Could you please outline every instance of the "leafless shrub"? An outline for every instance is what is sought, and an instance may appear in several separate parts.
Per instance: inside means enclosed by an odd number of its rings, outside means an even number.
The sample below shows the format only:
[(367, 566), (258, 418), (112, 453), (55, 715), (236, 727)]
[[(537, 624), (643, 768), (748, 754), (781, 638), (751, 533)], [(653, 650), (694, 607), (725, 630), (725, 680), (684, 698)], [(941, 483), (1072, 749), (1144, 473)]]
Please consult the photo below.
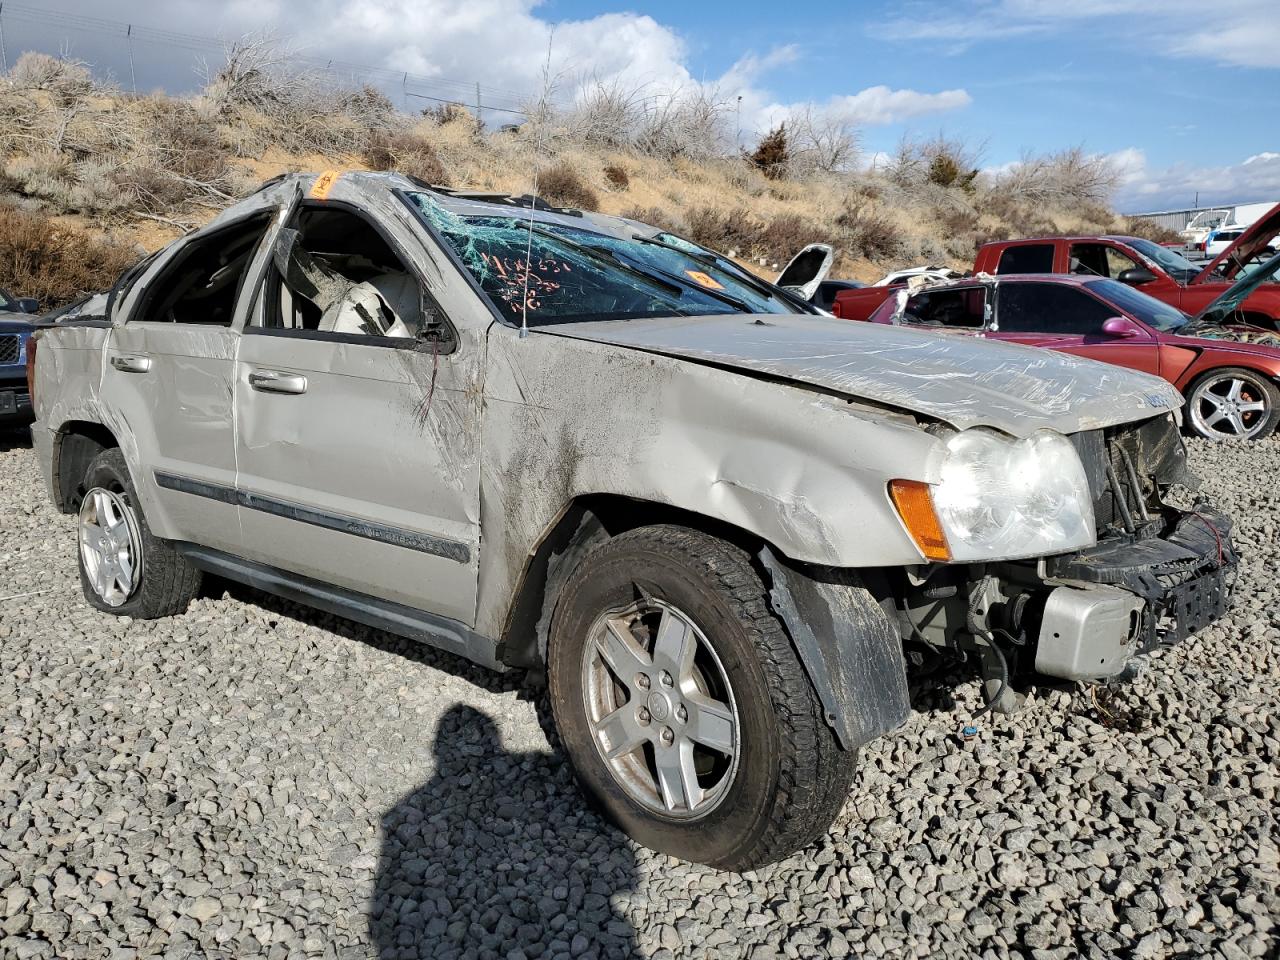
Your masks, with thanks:
[(473, 113), (461, 104), (449, 102), (433, 104), (421, 110), (420, 115), (440, 126), (452, 123), (464, 123), (473, 125), (477, 122)]
[(1147, 239), (1157, 243), (1174, 243), (1183, 239), (1178, 232), (1146, 217), (1121, 217), (1118, 232), (1124, 235)]
[(52, 94), (57, 101), (64, 105), (83, 99), (93, 88), (92, 76), (86, 64), (78, 60), (35, 52), (26, 52), (21, 55), (9, 72), (8, 78), (16, 90), (42, 90)]
[(941, 133), (929, 138), (920, 139), (904, 136), (889, 161), (887, 173), (890, 180), (904, 187), (931, 185), (946, 188), (972, 189), (977, 178), (984, 147), (959, 138), (948, 137)]
[(231, 174), (226, 147), (215, 128), (199, 123), (194, 110), (180, 102), (175, 108), (159, 112), (153, 116), (151, 133), (158, 165), (176, 180), (198, 191), (211, 195), (214, 199), (225, 198), (230, 187)]
[(787, 168), (790, 176), (803, 178), (818, 173), (832, 173), (846, 169), (853, 164), (859, 154), (859, 138), (851, 119), (845, 115), (807, 108), (792, 113), (787, 122), (789, 137), (789, 158)]
[(364, 148), (363, 161), (372, 170), (394, 170), (419, 179), (432, 185), (448, 185), (449, 178), (443, 163), (434, 145), (423, 137), (410, 133), (381, 132), (371, 135)]
[(992, 189), (1021, 202), (1039, 204), (1108, 203), (1120, 180), (1120, 172), (1108, 157), (1088, 153), (1078, 146), (1039, 156), (1025, 155), (1022, 160), (994, 178)]
[(649, 155), (664, 158), (684, 157), (696, 161), (704, 161), (726, 155), (729, 143), (729, 104), (715, 90), (699, 87), (691, 90), (681, 90), (649, 101), (641, 118), (634, 144), (637, 149)]
[(562, 161), (540, 171), (537, 175), (537, 191), (540, 197), (554, 205), (593, 211), (599, 208), (599, 198), (574, 169), (566, 163)]
[(10, 157), (5, 164), (4, 171), (14, 185), (16, 191), (26, 196), (51, 201), (60, 209), (66, 209), (66, 204), (75, 181), (74, 165), (71, 158), (55, 150), (37, 149), (28, 154)]
[(170, 215), (185, 203), (189, 195), (187, 188), (167, 171), (149, 163), (139, 161), (116, 169), (111, 174), (110, 181), (122, 197), (127, 197), (132, 208), (146, 214), (165, 216)]
[(888, 218), (868, 208), (859, 206), (846, 208), (834, 218), (834, 223), (840, 232), (836, 243), (851, 252), (874, 261), (886, 259), (898, 253), (901, 247), (900, 232)]
[(706, 207), (695, 207), (686, 214), (687, 229), (685, 234), (690, 240), (715, 250), (751, 255), (758, 246), (759, 227), (744, 207), (730, 212)]
[(628, 148), (634, 145), (637, 133), (646, 114), (646, 108), (641, 88), (627, 88), (619, 80), (605, 81), (594, 79), (582, 86), (578, 101), (564, 113), (564, 122), (568, 135), (581, 142), (611, 148)]
[(120, 273), (136, 260), (136, 253), (123, 245), (101, 241), (59, 225), (45, 217), (24, 212), (12, 207), (0, 206), (0, 286), (37, 298), (45, 308), (52, 308), (94, 291), (109, 287)]
[(828, 242), (832, 241), (832, 231), (815, 222), (793, 213), (787, 213), (775, 217), (768, 221), (759, 232), (754, 252), (777, 262), (785, 262), (810, 243)]
[(985, 192), (978, 201), (981, 210), (991, 215), (1005, 226), (990, 230), (983, 242), (1056, 233), (1055, 223), (1046, 216), (1043, 204), (1028, 203), (1008, 192), (995, 188)]
[(368, 83), (357, 89), (339, 92), (337, 100), (338, 110), (347, 118), (360, 127), (370, 130), (383, 130), (392, 127), (396, 120), (397, 113), (391, 100), (382, 92)]
[(296, 70), (293, 52), (269, 31), (246, 35), (232, 42), (225, 48), (223, 65), (214, 71), (206, 64), (202, 69), (205, 80), (203, 96), (225, 113), (236, 108), (251, 108), (269, 116), (297, 102), (313, 80)]
[(606, 165), (603, 169), (603, 173), (607, 182), (615, 189), (624, 190), (630, 185), (630, 177), (626, 169), (616, 163)]

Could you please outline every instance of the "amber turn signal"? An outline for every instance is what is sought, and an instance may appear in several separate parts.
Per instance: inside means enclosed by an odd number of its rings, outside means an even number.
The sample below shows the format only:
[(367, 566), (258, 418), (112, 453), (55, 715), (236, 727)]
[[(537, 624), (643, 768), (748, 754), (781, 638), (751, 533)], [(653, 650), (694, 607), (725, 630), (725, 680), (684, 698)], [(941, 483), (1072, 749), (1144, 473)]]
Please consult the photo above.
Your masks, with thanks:
[(918, 481), (895, 479), (889, 483), (890, 496), (909, 533), (925, 557), (931, 560), (948, 561), (951, 556), (949, 547), (933, 507), (929, 485)]

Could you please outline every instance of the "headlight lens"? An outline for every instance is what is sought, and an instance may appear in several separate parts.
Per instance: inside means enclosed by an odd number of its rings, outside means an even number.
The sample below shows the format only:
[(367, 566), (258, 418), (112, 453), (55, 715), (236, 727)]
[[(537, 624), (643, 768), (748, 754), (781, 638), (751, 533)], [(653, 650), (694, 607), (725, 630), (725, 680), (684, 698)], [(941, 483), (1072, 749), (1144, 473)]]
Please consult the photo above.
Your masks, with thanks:
[(1069, 439), (1053, 431), (1041, 430), (1022, 440), (1012, 440), (978, 427), (953, 434), (946, 443), (947, 453), (941, 472), (941, 481), (932, 488), (933, 505), (955, 561), (1004, 559), (1052, 554), (1093, 544), (1096, 538), (1091, 494), (1082, 464)]

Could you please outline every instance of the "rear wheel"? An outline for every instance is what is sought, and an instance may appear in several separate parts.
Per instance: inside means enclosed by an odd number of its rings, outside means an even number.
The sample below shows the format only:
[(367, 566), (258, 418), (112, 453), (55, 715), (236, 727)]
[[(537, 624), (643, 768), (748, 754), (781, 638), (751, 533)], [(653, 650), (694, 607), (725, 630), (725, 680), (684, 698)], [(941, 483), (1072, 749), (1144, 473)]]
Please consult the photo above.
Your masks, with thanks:
[(82, 590), (89, 603), (105, 612), (147, 619), (183, 613), (200, 587), (201, 573), (169, 544), (153, 536), (142, 512), (123, 456), (117, 447), (102, 451), (88, 466), (83, 484), (84, 494), (78, 513), (78, 557)]
[(855, 755), (840, 748), (787, 635), (768, 607), (765, 589), (746, 552), (722, 540), (675, 526), (654, 526), (622, 534), (591, 551), (569, 578), (555, 607), (548, 656), (550, 698), (557, 729), (586, 792), (630, 835), (650, 848), (727, 869), (747, 870), (786, 856), (823, 834), (838, 812), (853, 778)]
[(1200, 437), (1215, 440), (1260, 440), (1273, 432), (1280, 417), (1280, 390), (1265, 376), (1244, 368), (1221, 368), (1205, 374), (1196, 381), (1189, 392), (1187, 402), (1187, 420), (1192, 431)]

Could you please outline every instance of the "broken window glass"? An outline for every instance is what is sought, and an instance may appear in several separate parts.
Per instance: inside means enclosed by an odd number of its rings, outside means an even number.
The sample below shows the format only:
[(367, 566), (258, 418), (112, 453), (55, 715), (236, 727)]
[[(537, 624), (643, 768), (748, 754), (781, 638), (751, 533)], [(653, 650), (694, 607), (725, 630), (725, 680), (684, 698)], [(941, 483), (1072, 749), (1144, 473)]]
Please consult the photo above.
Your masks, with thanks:
[(430, 226), (446, 241), (497, 309), (515, 323), (527, 317), (528, 327), (578, 321), (735, 313), (791, 313), (791, 306), (686, 253), (635, 239), (623, 239), (537, 217), (531, 222), (528, 215), (494, 216), (459, 215), (425, 192), (406, 195)]

